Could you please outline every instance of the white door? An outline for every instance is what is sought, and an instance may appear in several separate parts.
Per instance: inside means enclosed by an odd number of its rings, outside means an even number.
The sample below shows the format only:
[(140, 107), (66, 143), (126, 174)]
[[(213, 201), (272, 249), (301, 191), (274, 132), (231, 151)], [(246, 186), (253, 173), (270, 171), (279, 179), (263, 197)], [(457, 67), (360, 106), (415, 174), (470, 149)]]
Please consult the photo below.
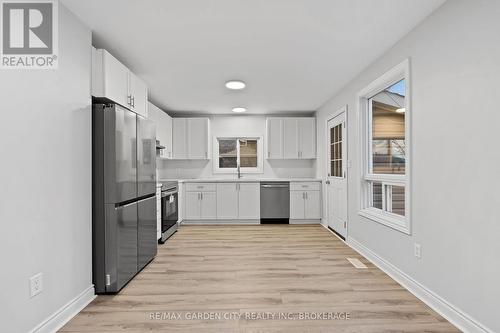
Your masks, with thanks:
[(239, 219), (260, 219), (260, 183), (238, 183), (239, 211)]
[(320, 219), (321, 217), (320, 191), (306, 191), (305, 194), (305, 219)]
[(217, 215), (217, 205), (216, 192), (201, 192), (201, 219), (206, 219), (208, 220), (212, 219), (216, 219)]
[(298, 127), (298, 123), (297, 118), (284, 118), (283, 123), (283, 129), (284, 133), (283, 138), (284, 159), (299, 159), (299, 142)]
[(280, 118), (268, 118), (267, 121), (267, 158), (272, 159), (283, 159), (283, 120)]
[(172, 137), (173, 151), (173, 159), (187, 159), (187, 123), (186, 118), (173, 118), (173, 130), (172, 128), (173, 133)]
[(305, 219), (305, 192), (303, 191), (290, 191), (290, 219)]
[(187, 221), (188, 220), (196, 220), (200, 219), (200, 209), (201, 193), (199, 192), (186, 192), (185, 213)]
[(187, 118), (188, 134), (188, 159), (208, 159), (208, 118)]
[(239, 184), (235, 183), (218, 183), (217, 186), (217, 219), (238, 219), (238, 193), (237, 188)]
[(328, 175), (326, 184), (327, 188), (327, 206), (328, 226), (339, 234), (345, 238), (347, 234), (347, 144), (346, 108), (339, 115), (328, 121), (327, 132), (327, 153), (328, 157), (327, 164), (327, 169)]
[(299, 146), (299, 158), (304, 159), (312, 159), (316, 158), (316, 118), (298, 118), (298, 122), (299, 136), (298, 140)]

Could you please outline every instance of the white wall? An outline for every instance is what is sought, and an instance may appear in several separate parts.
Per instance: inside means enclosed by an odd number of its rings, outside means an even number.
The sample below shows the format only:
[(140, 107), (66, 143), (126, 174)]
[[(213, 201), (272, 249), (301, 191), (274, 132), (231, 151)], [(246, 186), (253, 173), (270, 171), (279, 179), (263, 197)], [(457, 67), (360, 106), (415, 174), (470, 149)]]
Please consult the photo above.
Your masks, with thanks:
[[(210, 143), (213, 151), (213, 137), (236, 136), (262, 136), (265, 141), (266, 133), (266, 116), (254, 116), (236, 115), (234, 116), (211, 116), (210, 121), (211, 139)], [(178, 179), (201, 178), (234, 178), (235, 174), (213, 174), (213, 161), (183, 161), (163, 160), (158, 163), (160, 179), (171, 178)], [(315, 177), (315, 162), (311, 160), (296, 160), (278, 161), (280, 160), (269, 161), (264, 158), (264, 173), (258, 174), (243, 174), (244, 178), (262, 178)], [(264, 141), (263, 149), (265, 150), (266, 142)]]
[[(0, 123), (0, 153), (2, 157), (0, 169), (0, 182), (1, 186), (0, 211), (1, 230), (0, 235), (0, 331), (13, 333), (30, 331), (36, 327), (73, 299), (92, 286), (91, 275), (91, 135), (90, 93), (91, 32), (60, 3), (59, 26), (59, 70), (5, 70), (0, 72), (0, 100), (2, 115)], [(29, 292), (29, 277), (39, 272), (43, 273), (43, 292), (30, 300)]]
[[(318, 111), (318, 128), (323, 129), (329, 115), (348, 103), (349, 155), (353, 165), (349, 172), (349, 236), (359, 242), (492, 331), (500, 332), (498, 313), (500, 306), (500, 267), (499, 260), (500, 248), (499, 187), (500, 155), (499, 151), (500, 111), (498, 105), (500, 69), (500, 2), (489, 0), (471, 1), (449, 1), (362, 73)], [(407, 235), (361, 217), (357, 214), (359, 207), (358, 125), (355, 95), (377, 77), (407, 57), (411, 58), (413, 118), (412, 152), (413, 156), (412, 197), (412, 236)], [(325, 130), (319, 130), (318, 135), (320, 158), (317, 165), (317, 175), (322, 178), (326, 176), (325, 146)], [(422, 259), (418, 260), (413, 255), (414, 242), (422, 244)]]

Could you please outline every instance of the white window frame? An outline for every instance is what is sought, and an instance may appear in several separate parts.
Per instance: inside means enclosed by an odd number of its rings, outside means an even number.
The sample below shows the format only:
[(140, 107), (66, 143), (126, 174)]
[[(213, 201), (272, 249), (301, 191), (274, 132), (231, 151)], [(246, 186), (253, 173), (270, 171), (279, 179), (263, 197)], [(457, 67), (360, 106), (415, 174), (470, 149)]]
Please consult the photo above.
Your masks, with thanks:
[[(358, 113), (360, 140), (360, 202), (359, 215), (371, 220), (407, 234), (411, 234), (411, 139), (411, 115), (410, 62), (408, 58), (378, 78), (358, 93), (357, 99), (358, 103)], [(405, 175), (385, 174), (373, 174), (370, 169), (372, 157), (372, 131), (369, 100), (378, 93), (398, 82), (404, 78), (405, 81)], [(370, 182), (377, 182), (382, 183), (383, 196), (385, 196), (385, 185), (404, 186), (405, 190), (405, 217), (370, 206), (372, 197)], [(383, 202), (387, 199), (383, 198)]]
[[(253, 168), (248, 167), (244, 167), (240, 168), (241, 174), (256, 174), (263, 173), (263, 136), (255, 135), (243, 135), (239, 136), (213, 136), (213, 173), (222, 174), (237, 174), (237, 168), (219, 168), (219, 140), (257, 140), (257, 167)], [(239, 156), (239, 146), (238, 144), (237, 153), (238, 158)]]

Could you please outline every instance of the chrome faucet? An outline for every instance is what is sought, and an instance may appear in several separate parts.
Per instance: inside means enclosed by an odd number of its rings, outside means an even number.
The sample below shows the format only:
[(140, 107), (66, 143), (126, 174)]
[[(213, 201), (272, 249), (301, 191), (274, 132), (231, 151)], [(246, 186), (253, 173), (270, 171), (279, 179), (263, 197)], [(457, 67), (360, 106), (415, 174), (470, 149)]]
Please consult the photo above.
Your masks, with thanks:
[(241, 175), (240, 164), (237, 165), (237, 169), (238, 179), (242, 178), (241, 177)]

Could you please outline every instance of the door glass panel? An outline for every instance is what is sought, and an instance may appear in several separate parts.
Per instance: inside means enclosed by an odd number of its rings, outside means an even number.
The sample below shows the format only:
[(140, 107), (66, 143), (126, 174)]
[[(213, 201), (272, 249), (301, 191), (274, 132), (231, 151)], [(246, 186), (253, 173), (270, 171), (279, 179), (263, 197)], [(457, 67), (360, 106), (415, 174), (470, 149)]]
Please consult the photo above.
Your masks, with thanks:
[(330, 175), (333, 177), (343, 177), (342, 141), (342, 124), (338, 124), (330, 129)]
[(369, 167), (373, 174), (405, 174), (406, 149), (405, 142), (405, 80), (403, 79), (377, 94), (369, 99), (372, 129), (371, 133), (372, 165)]

